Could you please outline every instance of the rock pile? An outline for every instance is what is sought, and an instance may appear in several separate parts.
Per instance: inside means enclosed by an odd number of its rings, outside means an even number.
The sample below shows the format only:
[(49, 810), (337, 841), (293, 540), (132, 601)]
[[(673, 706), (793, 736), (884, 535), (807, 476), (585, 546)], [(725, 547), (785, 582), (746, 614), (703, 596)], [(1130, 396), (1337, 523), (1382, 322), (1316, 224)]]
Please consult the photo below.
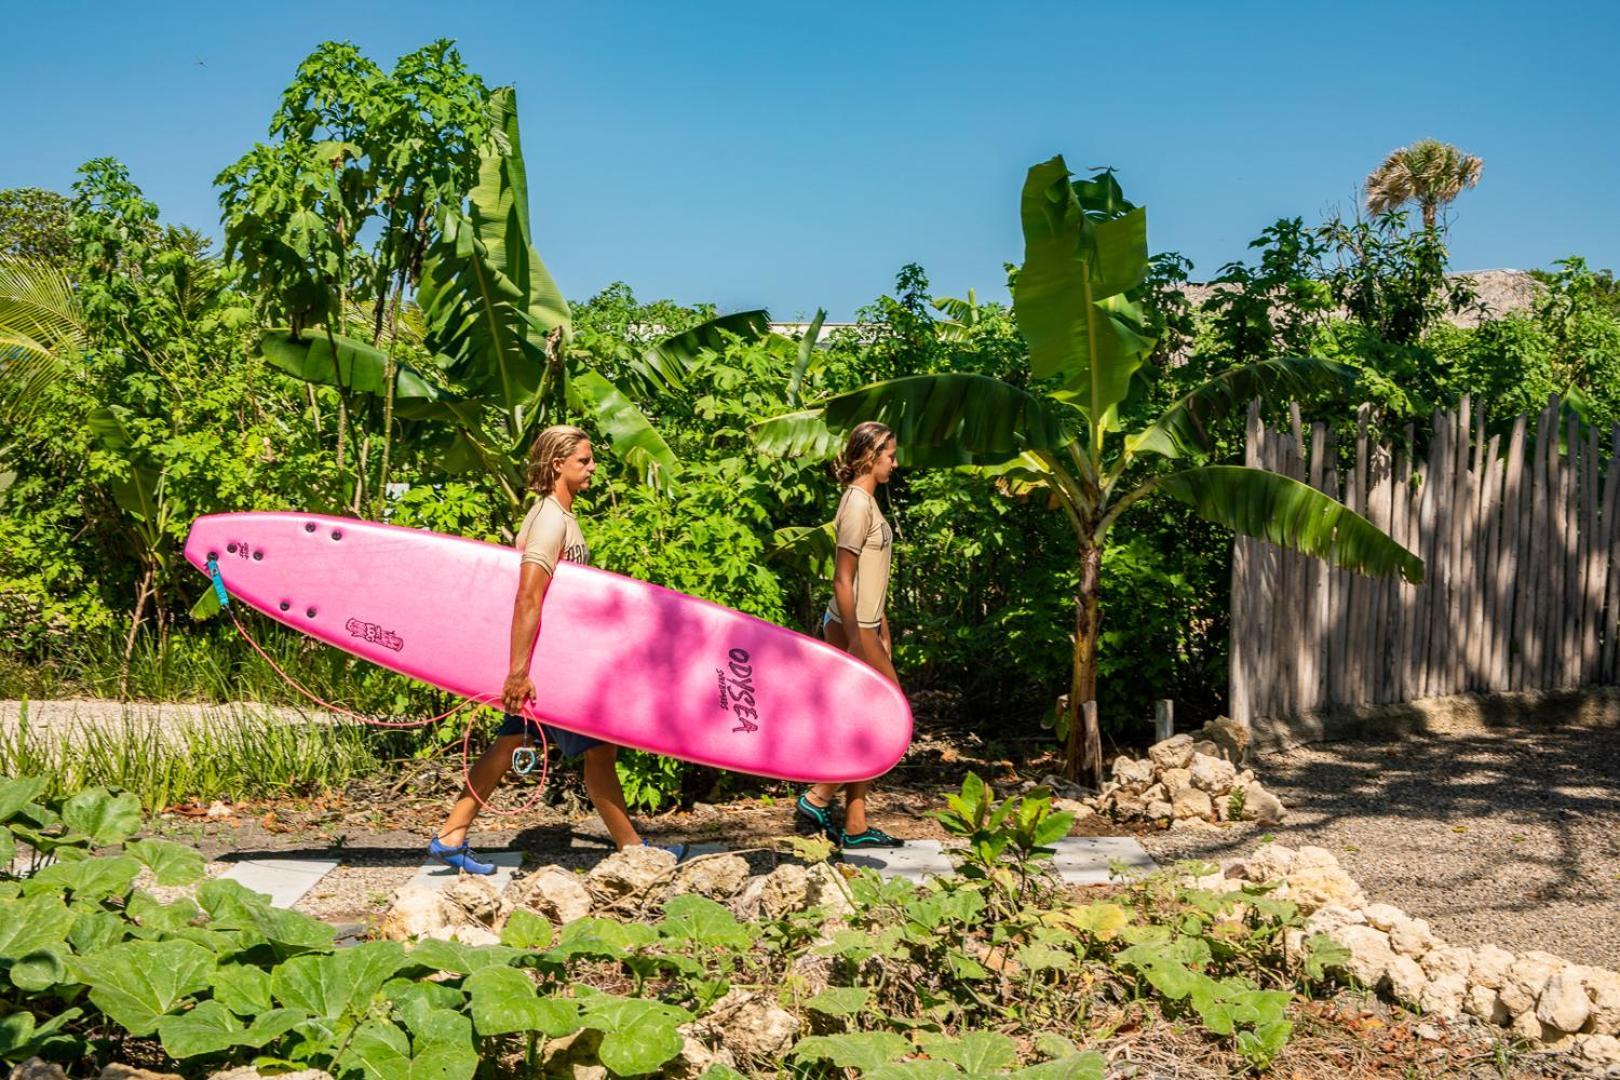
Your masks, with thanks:
[(1275, 825), (1286, 813), (1281, 801), (1259, 783), (1251, 770), (1240, 768), (1248, 746), (1248, 730), (1223, 717), (1211, 722), (1195, 734), (1177, 734), (1152, 746), (1144, 760), (1121, 755), (1112, 762), (1111, 778), (1088, 804), (1100, 815), (1120, 821), (1168, 821), (1171, 828), (1196, 828), (1237, 819)]
[(1388, 904), (1370, 903), (1329, 850), (1308, 846), (1295, 850), (1276, 843), (1263, 845), (1247, 858), (1225, 861), (1218, 872), (1189, 880), (1196, 887), (1219, 892), (1239, 891), (1248, 883), (1276, 883), (1269, 896), (1293, 901), (1307, 917), (1304, 928), (1288, 930), (1284, 943), (1290, 964), (1303, 963), (1309, 938), (1322, 933), (1346, 948), (1350, 957), (1329, 971), (1341, 980), (1380, 992), (1406, 1005), (1449, 1021), (1466, 1015), (1582, 1061), (1588, 1067), (1620, 1076), (1620, 973), (1572, 963), (1543, 951), (1529, 950), (1518, 955), (1491, 944), (1472, 949), (1448, 944), (1433, 935), (1428, 923)]
[[(704, 855), (677, 867), (674, 854), (659, 848), (635, 846), (609, 856), (583, 875), (552, 864), (517, 878), (499, 892), (486, 878), (464, 875), (442, 890), (416, 883), (399, 889), (378, 930), (379, 936), (397, 940), (433, 938), (480, 945), (499, 941), (502, 929), (515, 911), (524, 910), (560, 925), (592, 914), (632, 918), (643, 905), (653, 906), (670, 897), (694, 892), (726, 905), (740, 918), (774, 917), (816, 906), (835, 920), (853, 909), (839, 873), (827, 865), (782, 864), (766, 875), (750, 875), (747, 861), (733, 854)], [(774, 993), (732, 988), (705, 1016), (680, 1028), (684, 1042), (680, 1056), (666, 1065), (662, 1075), (696, 1080), (714, 1066), (762, 1065), (778, 1060), (799, 1037), (800, 1019), (778, 1005)], [(595, 1058), (599, 1033), (587, 1029), (573, 1036), (548, 1042), (543, 1063), (548, 1075), (570, 1075), (580, 1080), (608, 1075)], [(805, 971), (807, 983), (819, 973)]]
[(380, 937), (403, 941), (426, 937), (472, 944), (498, 943), (500, 932), (515, 910), (522, 909), (560, 925), (591, 915), (614, 912), (622, 917), (645, 905), (653, 907), (667, 897), (694, 892), (727, 905), (741, 918), (772, 917), (816, 907), (835, 919), (852, 910), (847, 891), (837, 872), (825, 863), (808, 867), (788, 862), (763, 875), (750, 875), (748, 862), (736, 854), (703, 855), (677, 867), (673, 853), (654, 847), (632, 847), (608, 856), (584, 875), (551, 864), (514, 879), (499, 891), (486, 878), (463, 874), (445, 888), (413, 883), (397, 890), (377, 929)]

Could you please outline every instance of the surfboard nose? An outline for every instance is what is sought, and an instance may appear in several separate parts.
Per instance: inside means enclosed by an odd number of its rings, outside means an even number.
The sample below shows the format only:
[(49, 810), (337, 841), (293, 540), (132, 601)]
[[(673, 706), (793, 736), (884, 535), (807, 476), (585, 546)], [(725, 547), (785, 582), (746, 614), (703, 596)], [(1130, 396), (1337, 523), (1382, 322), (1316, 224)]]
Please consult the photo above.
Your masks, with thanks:
[(198, 570), (206, 573), (208, 557), (222, 558), (225, 550), (227, 529), (230, 515), (204, 515), (194, 520), (182, 550), (183, 557)]

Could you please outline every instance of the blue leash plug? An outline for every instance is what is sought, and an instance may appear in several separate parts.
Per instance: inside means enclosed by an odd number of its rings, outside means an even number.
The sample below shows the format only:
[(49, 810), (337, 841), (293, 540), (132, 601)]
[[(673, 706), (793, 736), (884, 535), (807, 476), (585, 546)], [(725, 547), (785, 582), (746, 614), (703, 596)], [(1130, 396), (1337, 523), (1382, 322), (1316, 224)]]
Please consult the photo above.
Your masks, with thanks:
[(229, 597), (222, 579), (216, 557), (211, 555), (207, 561), (208, 574), (211, 578), (216, 595), (221, 607), (226, 609), (229, 605)]

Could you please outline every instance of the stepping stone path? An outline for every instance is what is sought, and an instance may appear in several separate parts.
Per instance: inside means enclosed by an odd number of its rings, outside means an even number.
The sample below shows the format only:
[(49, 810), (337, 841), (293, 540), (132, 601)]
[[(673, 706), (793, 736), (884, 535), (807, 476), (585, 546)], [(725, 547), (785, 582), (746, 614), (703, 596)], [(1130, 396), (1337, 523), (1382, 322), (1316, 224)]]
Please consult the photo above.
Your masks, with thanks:
[[(503, 892), (522, 863), (523, 853), (516, 851), (497, 851), (493, 852), (478, 852), (476, 857), (481, 861), (492, 863), (496, 868), (495, 873), (487, 878), (497, 892)], [(460, 872), (434, 859), (423, 864), (410, 881), (410, 885), (435, 885), (442, 888), (455, 880)]]
[[(1122, 863), (1134, 872), (1146, 873), (1156, 869), (1156, 864), (1137, 840), (1129, 837), (1066, 837), (1055, 842), (1056, 854), (1050, 863), (1065, 883), (1073, 885), (1106, 884), (1112, 880), (1109, 871), (1111, 863)], [(940, 840), (911, 840), (902, 848), (846, 852), (843, 857), (845, 862), (854, 866), (873, 869), (886, 877), (901, 877), (920, 883), (929, 877), (949, 874), (954, 868)]]
[(248, 889), (269, 895), (274, 906), (289, 908), (295, 904), (328, 873), (337, 868), (339, 861), (335, 859), (290, 859), (260, 858), (234, 862), (220, 877), (239, 883)]
[[(1141, 874), (1158, 868), (1139, 841), (1128, 837), (1068, 837), (1055, 843), (1056, 855), (1050, 864), (1066, 884), (1109, 884), (1111, 865), (1119, 864)], [(291, 907), (339, 865), (337, 859), (284, 859), (262, 858), (235, 862), (222, 876), (269, 896), (276, 906)], [(900, 877), (919, 883), (930, 877), (950, 874), (954, 868), (940, 840), (913, 840), (901, 848), (846, 853), (843, 860), (853, 866), (873, 869), (886, 877)], [(524, 853), (516, 851), (481, 852), (479, 858), (495, 863), (497, 870), (490, 880), (497, 890), (503, 890), (521, 866)], [(457, 871), (434, 860), (423, 864), (411, 879), (411, 883), (443, 887), (456, 879)], [(692, 844), (690, 855), (711, 854), (727, 850), (721, 843)]]

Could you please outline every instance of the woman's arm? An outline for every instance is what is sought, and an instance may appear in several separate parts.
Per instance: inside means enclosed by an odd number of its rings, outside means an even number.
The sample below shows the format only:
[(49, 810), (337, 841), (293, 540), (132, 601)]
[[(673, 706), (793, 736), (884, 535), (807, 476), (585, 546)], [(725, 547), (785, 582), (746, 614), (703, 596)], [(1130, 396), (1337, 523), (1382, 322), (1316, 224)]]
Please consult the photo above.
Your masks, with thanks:
[(855, 582), (858, 563), (857, 552), (841, 547), (837, 550), (833, 588), (834, 604), (849, 643), (849, 651), (858, 657), (863, 655), (860, 646), (860, 631), (856, 613)]
[(529, 675), (529, 667), (540, 624), (542, 603), (552, 575), (543, 566), (536, 563), (524, 563), (521, 568), (520, 582), (515, 600), (511, 627), (509, 671), (502, 692), (502, 704), (507, 713), (519, 713), (526, 701), (534, 697), (535, 691)]
[(881, 615), (879, 634), (880, 641), (885, 651), (892, 659), (893, 653), (892, 642), (889, 623), (886, 612)]

